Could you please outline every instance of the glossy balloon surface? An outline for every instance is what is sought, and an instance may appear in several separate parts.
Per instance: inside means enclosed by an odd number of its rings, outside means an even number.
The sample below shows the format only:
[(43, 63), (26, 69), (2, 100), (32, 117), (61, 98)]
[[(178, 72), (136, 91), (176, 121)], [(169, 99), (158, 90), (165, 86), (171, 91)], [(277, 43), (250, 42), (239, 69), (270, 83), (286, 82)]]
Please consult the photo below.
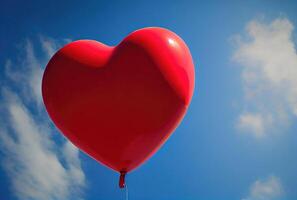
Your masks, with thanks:
[(127, 36), (120, 44), (114, 47), (107, 46), (96, 41), (88, 40), (81, 40), (73, 42), (63, 47), (52, 57), (45, 70), (42, 83), (42, 94), (46, 108), (52, 120), (60, 130), (72, 143), (98, 161), (115, 170), (128, 172), (139, 166), (161, 147), (181, 121), (188, 107), (192, 96), (194, 85), (194, 67), (190, 53), (184, 41), (171, 31), (161, 28), (145, 28), (136, 31)]

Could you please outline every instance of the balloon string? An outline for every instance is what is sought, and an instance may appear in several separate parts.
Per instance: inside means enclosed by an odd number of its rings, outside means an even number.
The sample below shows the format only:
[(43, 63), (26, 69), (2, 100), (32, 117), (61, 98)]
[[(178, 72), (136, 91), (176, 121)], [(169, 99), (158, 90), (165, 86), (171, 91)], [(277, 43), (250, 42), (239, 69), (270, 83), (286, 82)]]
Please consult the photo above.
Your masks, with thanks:
[(125, 198), (126, 196), (125, 200), (128, 200), (129, 195), (127, 183), (125, 186), (125, 194), (126, 192)]

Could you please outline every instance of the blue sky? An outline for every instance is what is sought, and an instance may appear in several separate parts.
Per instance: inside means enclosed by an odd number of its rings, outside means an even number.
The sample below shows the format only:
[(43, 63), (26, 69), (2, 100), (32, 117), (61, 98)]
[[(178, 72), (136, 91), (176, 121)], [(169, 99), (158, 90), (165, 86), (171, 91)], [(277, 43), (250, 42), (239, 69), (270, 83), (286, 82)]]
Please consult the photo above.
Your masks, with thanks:
[(197, 200), (268, 200), (273, 199), (290, 200), (297, 199), (297, 122), (297, 58), (296, 49), (297, 3), (293, 1), (264, 1), (257, 1), (146, 1), (25, 1), (1, 1), (0, 6), (0, 81), (1, 85), (0, 112), (0, 200), (28, 199), (82, 199), (87, 200), (110, 199), (124, 199), (126, 194), (117, 187), (118, 174), (106, 168), (80, 152), (62, 137), (51, 123), (44, 110), (40, 94), (40, 81), (44, 67), (52, 54), (60, 47), (70, 41), (80, 39), (94, 39), (109, 45), (116, 45), (128, 34), (137, 29), (149, 26), (159, 26), (167, 28), (175, 32), (183, 38), (190, 48), (195, 65), (196, 75), (195, 91), (188, 113), (179, 127), (168, 141), (147, 163), (128, 175), (129, 199), (156, 200)]

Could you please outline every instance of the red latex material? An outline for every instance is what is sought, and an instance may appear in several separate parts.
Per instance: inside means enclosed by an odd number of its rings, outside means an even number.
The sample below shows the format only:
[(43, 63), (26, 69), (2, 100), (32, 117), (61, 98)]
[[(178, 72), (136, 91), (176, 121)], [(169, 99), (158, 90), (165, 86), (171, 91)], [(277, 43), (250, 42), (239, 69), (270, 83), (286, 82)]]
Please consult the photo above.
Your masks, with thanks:
[(52, 57), (45, 70), (42, 83), (42, 95), (47, 110), (54, 123), (67, 138), (79, 148), (101, 163), (119, 172), (123, 171), (128, 172), (136, 168), (148, 159), (168, 138), (181, 121), (190, 102), (194, 86), (194, 69), (190, 53), (184, 41), (171, 31), (161, 28), (145, 28), (136, 31), (127, 36), (120, 44), (114, 47), (107, 46), (96, 41), (88, 40), (81, 40), (73, 42), (63, 47)]

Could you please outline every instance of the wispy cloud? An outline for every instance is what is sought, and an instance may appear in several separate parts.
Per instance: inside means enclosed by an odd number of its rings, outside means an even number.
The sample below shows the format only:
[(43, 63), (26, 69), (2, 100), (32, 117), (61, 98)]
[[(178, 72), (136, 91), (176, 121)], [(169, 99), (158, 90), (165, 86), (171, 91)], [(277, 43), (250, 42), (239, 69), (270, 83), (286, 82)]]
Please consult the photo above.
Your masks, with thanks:
[(245, 113), (240, 115), (238, 123), (238, 127), (243, 130), (249, 130), (251, 134), (254, 134), (256, 138), (257, 137), (262, 137), (264, 134), (264, 125), (269, 122), (264, 121), (267, 120), (266, 117), (263, 116), (259, 113)]
[(7, 61), (5, 67), (5, 75), (15, 83), (13, 84), (18, 84), (17, 87), (21, 93), (20, 94), (24, 100), (29, 101), (36, 103), (40, 106), (42, 101), (41, 96), (41, 91), (40, 87), (43, 70), (41, 67), (41, 62), (36, 58), (32, 44), (30, 41), (26, 41), (25, 45), (22, 47), (22, 51), (25, 52), (24, 57), (20, 58), (14, 64), (11, 59)]
[(247, 197), (241, 200), (275, 200), (280, 199), (282, 198), (284, 194), (283, 187), (279, 179), (280, 178), (278, 178), (274, 176), (271, 176), (266, 179), (262, 180), (256, 180), (251, 186), (250, 191), (248, 197)]
[(41, 60), (36, 55), (32, 42), (27, 41), (21, 50), (25, 55), (13, 61), (8, 60), (5, 67), (7, 80), (6, 85), (1, 87), (1, 106), (0, 111), (2, 124), (0, 124), (0, 150), (4, 153), (4, 158), (1, 163), (10, 178), (12, 186), (12, 190), (17, 198), (23, 200), (48, 200), (81, 199), (82, 193), (82, 189), (85, 185), (85, 176), (81, 166), (78, 150), (69, 142), (65, 140), (59, 145), (52, 139), (54, 132), (42, 106), (41, 89), (41, 81), (43, 70), (42, 66), (46, 65), (46, 61), (55, 51), (59, 45), (54, 40), (46, 38), (40, 38), (41, 49), (43, 53)]
[(249, 22), (246, 28), (246, 33), (247, 37), (239, 35), (234, 36), (237, 48), (233, 56), (233, 60), (242, 66), (242, 72), (243, 88), (245, 96), (244, 99), (244, 108), (238, 119), (237, 127), (241, 130), (250, 133), (258, 138), (263, 137), (272, 132), (279, 132), (290, 125), (292, 119), (297, 116), (297, 54), (292, 37), (294, 28), (293, 24), (286, 18), (278, 18), (270, 23), (266, 23), (256, 20)]

